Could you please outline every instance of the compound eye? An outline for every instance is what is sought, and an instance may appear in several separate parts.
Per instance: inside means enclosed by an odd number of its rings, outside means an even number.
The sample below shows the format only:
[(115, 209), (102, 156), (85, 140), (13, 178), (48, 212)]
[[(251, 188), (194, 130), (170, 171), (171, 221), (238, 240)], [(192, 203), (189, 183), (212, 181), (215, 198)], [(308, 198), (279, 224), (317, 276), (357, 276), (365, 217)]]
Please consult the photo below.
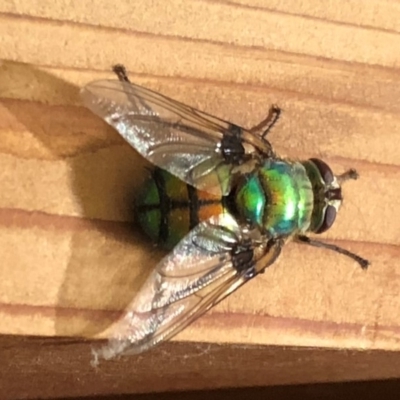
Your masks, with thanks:
[(333, 182), (334, 178), (334, 175), (331, 169), (325, 162), (321, 160), (316, 158), (314, 158), (310, 159), (311, 163), (312, 161), (319, 171), (323, 180), (324, 180), (325, 184), (329, 185)]
[(324, 218), (322, 223), (320, 227), (314, 232), (317, 233), (322, 233), (328, 230), (333, 224), (336, 218), (336, 214), (337, 214), (336, 208), (330, 205), (328, 205), (325, 211)]

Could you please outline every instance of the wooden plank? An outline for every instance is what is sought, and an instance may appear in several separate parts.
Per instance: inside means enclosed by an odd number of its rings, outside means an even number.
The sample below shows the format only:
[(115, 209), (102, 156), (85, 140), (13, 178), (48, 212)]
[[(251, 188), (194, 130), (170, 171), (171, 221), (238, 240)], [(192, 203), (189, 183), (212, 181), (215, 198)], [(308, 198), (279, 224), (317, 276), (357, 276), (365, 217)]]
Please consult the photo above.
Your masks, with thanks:
[(373, 351), (358, 351), (331, 349), (314, 349), (302, 347), (272, 347), (245, 345), (221, 345), (206, 343), (166, 343), (144, 355), (116, 360), (101, 364), (97, 370), (90, 365), (90, 351), (94, 342), (55, 338), (10, 337), (5, 335), (0, 342), (0, 355), (3, 362), (0, 377), (2, 399), (30, 399), (73, 398), (91, 396), (110, 396), (118, 394), (138, 393), (155, 392), (197, 390), (207, 390), (233, 387), (238, 388), (261, 387), (276, 385), (382, 379), (397, 377), (400, 366), (398, 353), (377, 350)]
[[(399, 196), (400, 120), (399, 53), (392, 50), (398, 45), (400, 8), (397, 2), (352, 0), (343, 5), (331, 0), (323, 9), (316, 0), (305, 0), (290, 8), (278, 1), (186, 1), (156, 2), (121, 1), (113, 14), (107, 0), (74, 4), (64, 0), (7, 2), (0, 4), (0, 233), (0, 334), (103, 338), (162, 254), (136, 230), (132, 213), (132, 196), (146, 174), (145, 163), (113, 130), (80, 105), (79, 88), (92, 79), (111, 78), (110, 65), (124, 62), (133, 81), (248, 128), (263, 119), (270, 104), (278, 104), (285, 112), (269, 138), (280, 155), (303, 158), (317, 156), (327, 160), (338, 173), (354, 166), (362, 177), (344, 187), (345, 202), (335, 225), (323, 238), (370, 258), (372, 267), (365, 273), (349, 260), (332, 253), (289, 244), (276, 264), (179, 335), (172, 351), (193, 351), (187, 342), (257, 346), (309, 346), (339, 349), (400, 351), (400, 283), (398, 269), (400, 250), (400, 210), (396, 200)], [(383, 368), (382, 374), (352, 371), (357, 380), (399, 376)], [(305, 382), (312, 377), (311, 369), (299, 378), (285, 383)], [(150, 383), (139, 391), (154, 390)]]

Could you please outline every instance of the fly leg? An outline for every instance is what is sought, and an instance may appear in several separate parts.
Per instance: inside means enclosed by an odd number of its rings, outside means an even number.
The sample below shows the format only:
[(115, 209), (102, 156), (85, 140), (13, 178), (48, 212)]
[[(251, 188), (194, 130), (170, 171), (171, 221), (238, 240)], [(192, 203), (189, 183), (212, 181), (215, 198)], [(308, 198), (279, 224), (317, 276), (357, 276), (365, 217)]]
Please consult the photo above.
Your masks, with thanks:
[(319, 241), (302, 235), (299, 235), (294, 238), (298, 242), (310, 245), (310, 246), (322, 248), (334, 251), (338, 253), (346, 256), (354, 260), (360, 265), (363, 270), (367, 269), (369, 265), (369, 261), (361, 257), (354, 253), (335, 245)]
[(271, 238), (264, 243), (267, 243), (259, 248), (260, 249), (255, 248), (255, 256), (257, 260), (253, 268), (256, 274), (261, 274), (265, 272), (265, 269), (274, 263), (280, 255), (280, 254), (285, 242), (284, 238)]
[[(117, 75), (117, 76), (120, 82), (124, 82), (130, 84), (131, 82), (129, 79), (125, 66), (121, 64), (117, 64), (112, 67), (113, 72)], [(136, 99), (132, 99), (132, 104), (135, 104), (137, 100), (138, 101), (140, 102), (141, 106), (145, 108), (150, 112), (151, 112), (151, 107), (150, 107), (146, 104), (144, 100), (135, 98)], [(128, 94), (127, 95), (128, 97), (132, 97)]]
[(120, 64), (115, 64), (112, 69), (113, 71), (117, 76), (120, 81), (123, 82), (131, 83), (128, 77), (126, 69), (124, 65)]
[(278, 120), (280, 116), (281, 112), (281, 110), (278, 106), (274, 105), (272, 105), (269, 110), (267, 117), (257, 125), (250, 129), (250, 132), (261, 137), (261, 138), (265, 140), (265, 138), (269, 132)]

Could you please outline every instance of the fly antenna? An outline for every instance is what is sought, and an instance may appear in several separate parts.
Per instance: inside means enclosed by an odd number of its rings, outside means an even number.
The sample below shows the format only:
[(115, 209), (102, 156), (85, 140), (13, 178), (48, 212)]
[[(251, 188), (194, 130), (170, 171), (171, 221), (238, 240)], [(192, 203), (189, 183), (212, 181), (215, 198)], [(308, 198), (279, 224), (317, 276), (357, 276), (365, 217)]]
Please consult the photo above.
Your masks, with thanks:
[(359, 175), (355, 169), (348, 169), (350, 170), (346, 171), (340, 175), (339, 175), (336, 177), (338, 182), (340, 185), (344, 182), (350, 180), (357, 180), (359, 177)]

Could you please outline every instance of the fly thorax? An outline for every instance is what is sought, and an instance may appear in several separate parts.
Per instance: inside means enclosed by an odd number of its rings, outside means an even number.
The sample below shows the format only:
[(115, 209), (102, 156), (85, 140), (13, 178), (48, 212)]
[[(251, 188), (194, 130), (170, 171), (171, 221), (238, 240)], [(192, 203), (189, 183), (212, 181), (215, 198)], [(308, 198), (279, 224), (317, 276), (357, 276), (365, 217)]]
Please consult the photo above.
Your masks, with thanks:
[(234, 197), (234, 202), (237, 215), (252, 227), (256, 226), (273, 237), (287, 236), (299, 231), (304, 232), (309, 228), (313, 207), (313, 193), (311, 184), (304, 167), (301, 163), (278, 160), (268, 160), (253, 172), (242, 177), (237, 186)]

